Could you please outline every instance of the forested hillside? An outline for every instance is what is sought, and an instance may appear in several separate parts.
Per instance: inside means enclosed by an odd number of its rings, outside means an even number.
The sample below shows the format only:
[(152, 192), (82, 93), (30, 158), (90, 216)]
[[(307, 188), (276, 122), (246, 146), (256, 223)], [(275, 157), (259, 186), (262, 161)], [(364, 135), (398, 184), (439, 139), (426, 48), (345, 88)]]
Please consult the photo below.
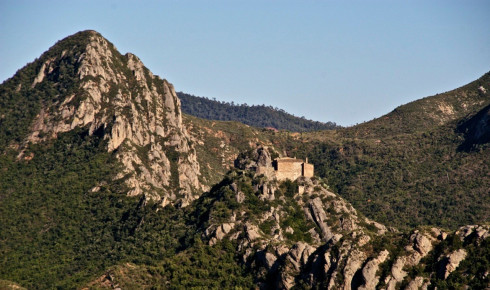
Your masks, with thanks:
[(284, 110), (263, 105), (254, 105), (250, 106), (246, 104), (239, 105), (234, 103), (222, 102), (179, 92), (177, 94), (181, 101), (182, 105), (182, 111), (187, 114), (202, 118), (211, 120), (232, 121), (238, 121), (251, 126), (267, 128), (266, 127), (297, 132), (338, 129), (340, 127), (333, 122), (324, 123), (316, 121), (308, 120), (303, 117), (297, 117), (286, 112)]
[(317, 174), (328, 179), (330, 185), (341, 195), (350, 201), (356, 208), (377, 221), (401, 227), (408, 227), (424, 224), (455, 228), (461, 225), (490, 221), (490, 145), (489, 140), (490, 130), (489, 113), (490, 95), (487, 89), (490, 85), (490, 74), (487, 73), (479, 79), (455, 90), (418, 100), (397, 108), (392, 112), (375, 120), (328, 134), (323, 132), (303, 134), (302, 142), (289, 149), (299, 156), (308, 156), (315, 165)]
[[(121, 53), (96, 31), (83, 31), (61, 41), (0, 86), (0, 289), (118, 289), (202, 288), (225, 289), (272, 289), (294, 288), (361, 289), (388, 288), (486, 289), (490, 284), (490, 228), (489, 224), (490, 202), (489, 84), (488, 75), (462, 88), (400, 107), (394, 112), (373, 121), (349, 128), (308, 132), (277, 131), (249, 126), (239, 122), (207, 120), (182, 113), (180, 101), (171, 83), (152, 74), (135, 55)], [(315, 166), (315, 177), (283, 181), (255, 170), (259, 165), (271, 166), (275, 156), (307, 157)], [(242, 111), (245, 118), (255, 107), (222, 105)], [(209, 112), (213, 112), (204, 102), (199, 104)], [(268, 108), (283, 117), (289, 115)]]

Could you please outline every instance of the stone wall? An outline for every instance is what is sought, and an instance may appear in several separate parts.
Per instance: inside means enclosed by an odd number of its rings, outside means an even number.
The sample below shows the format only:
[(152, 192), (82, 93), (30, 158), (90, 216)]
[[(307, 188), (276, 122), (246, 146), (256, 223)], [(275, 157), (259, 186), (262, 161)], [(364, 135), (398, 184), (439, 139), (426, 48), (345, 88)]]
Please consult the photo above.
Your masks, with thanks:
[(284, 180), (289, 179), (293, 181), (302, 176), (307, 177), (314, 177), (314, 166), (300, 159), (285, 157), (274, 160), (271, 165), (271, 163), (262, 164), (255, 167), (256, 173), (260, 175), (261, 174), (269, 178), (276, 178), (279, 180)]
[(303, 161), (298, 159), (290, 158), (282, 158), (275, 161), (276, 177), (278, 180), (282, 180), (289, 179), (295, 181), (298, 177), (302, 176), (302, 167)]
[(303, 163), (303, 170), (302, 175), (306, 177), (310, 177), (310, 178), (314, 176), (314, 165), (312, 164), (307, 163)]

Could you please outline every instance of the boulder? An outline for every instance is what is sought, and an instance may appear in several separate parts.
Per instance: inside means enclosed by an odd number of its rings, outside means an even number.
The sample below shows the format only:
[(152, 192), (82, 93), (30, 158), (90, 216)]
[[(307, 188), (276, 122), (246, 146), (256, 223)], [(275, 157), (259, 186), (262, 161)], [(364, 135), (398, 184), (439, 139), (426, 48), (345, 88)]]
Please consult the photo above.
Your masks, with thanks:
[(365, 266), (363, 267), (362, 272), (362, 276), (364, 281), (364, 285), (360, 286), (359, 289), (364, 289), (366, 290), (371, 289), (375, 289), (375, 287), (378, 283), (380, 277), (375, 275), (377, 272), (381, 263), (385, 262), (389, 255), (389, 252), (386, 250), (382, 250), (377, 257), (367, 262)]
[(464, 249), (460, 249), (458, 250), (453, 252), (441, 260), (441, 266), (439, 270), (439, 277), (443, 279), (447, 279), (450, 274), (451, 273), (459, 266), (460, 262), (464, 260), (466, 258), (467, 254), (466, 250)]

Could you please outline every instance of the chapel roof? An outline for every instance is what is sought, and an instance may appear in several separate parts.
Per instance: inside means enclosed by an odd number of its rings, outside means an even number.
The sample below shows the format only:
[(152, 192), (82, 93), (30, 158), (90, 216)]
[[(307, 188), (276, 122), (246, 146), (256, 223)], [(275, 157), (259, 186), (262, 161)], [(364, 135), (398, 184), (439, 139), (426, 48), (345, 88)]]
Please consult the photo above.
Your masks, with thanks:
[(288, 157), (285, 157), (281, 158), (277, 158), (276, 161), (279, 162), (298, 162), (302, 163), (305, 162), (301, 159), (299, 159)]

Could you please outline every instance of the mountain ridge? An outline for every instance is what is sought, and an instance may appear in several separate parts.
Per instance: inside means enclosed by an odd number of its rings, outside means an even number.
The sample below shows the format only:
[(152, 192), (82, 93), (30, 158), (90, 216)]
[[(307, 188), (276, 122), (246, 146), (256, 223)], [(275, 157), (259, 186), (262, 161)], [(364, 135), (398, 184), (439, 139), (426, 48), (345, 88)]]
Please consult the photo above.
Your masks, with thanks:
[(453, 120), (462, 119), (474, 114), (479, 110), (489, 104), (490, 100), (487, 90), (490, 85), (490, 73), (489, 71), (475, 81), (444, 93), (434, 95), (422, 98), (397, 107), (391, 112), (382, 116), (355, 126), (347, 128), (345, 132), (351, 136), (362, 137), (383, 137), (383, 134), (407, 134), (419, 132), (435, 127), (440, 126)]
[[(380, 287), (384, 289), (428, 287), (447, 288), (465, 285), (477, 288), (488, 287), (490, 262), (488, 218), (484, 215), (470, 220), (479, 220), (484, 225), (459, 226), (451, 230), (425, 226), (397, 229), (391, 224), (381, 225), (369, 209), (395, 216), (407, 212), (396, 208), (406, 200), (427, 201), (416, 205), (427, 210), (439, 201), (446, 207), (453, 201), (449, 197), (485, 196), (485, 162), (489, 147), (484, 136), (487, 112), (477, 102), (466, 111), (439, 124), (435, 121), (417, 128), (415, 133), (391, 124), (371, 135), (369, 126), (333, 131), (301, 133), (260, 129), (234, 122), (209, 121), (182, 114), (173, 85), (153, 75), (133, 54), (121, 55), (112, 44), (95, 31), (83, 31), (63, 40), (0, 86), (0, 256), (0, 284), (32, 288), (205, 287), (255, 287), (357, 289)], [(248, 169), (233, 167), (238, 157), (251, 159), (236, 164), (268, 161), (275, 155), (306, 157), (315, 164), (318, 177), (281, 182)], [(434, 180), (445, 188), (470, 189), (462, 196), (449, 191), (433, 200), (429, 194), (422, 200), (410, 194), (414, 188), (420, 192)], [(414, 211), (410, 219), (418, 223), (418, 214), (431, 218), (428, 211)], [(467, 199), (458, 200), (458, 209), (476, 205)], [(459, 216), (446, 216), (436, 207), (435, 214), (454, 222)], [(456, 149), (466, 140), (470, 141), (468, 151)], [(387, 193), (393, 199), (388, 202), (375, 198)], [(358, 206), (371, 216), (367, 217), (357, 210)], [(454, 171), (445, 171), (448, 163)], [(355, 208), (347, 200), (357, 202)], [(482, 214), (472, 208), (473, 215)], [(459, 183), (449, 183), (450, 177)], [(470, 94), (470, 98), (483, 97)], [(386, 180), (401, 182), (390, 184)]]
[(182, 102), (182, 109), (184, 113), (209, 120), (232, 121), (238, 121), (251, 126), (267, 128), (274, 130), (287, 130), (296, 132), (300, 132), (324, 130), (331, 130), (341, 128), (333, 122), (328, 122), (324, 123), (316, 121), (308, 120), (303, 117), (297, 117), (282, 110), (271, 106), (257, 105), (237, 104), (212, 100), (205, 97), (201, 97), (188, 94), (181, 92), (176, 93)]

